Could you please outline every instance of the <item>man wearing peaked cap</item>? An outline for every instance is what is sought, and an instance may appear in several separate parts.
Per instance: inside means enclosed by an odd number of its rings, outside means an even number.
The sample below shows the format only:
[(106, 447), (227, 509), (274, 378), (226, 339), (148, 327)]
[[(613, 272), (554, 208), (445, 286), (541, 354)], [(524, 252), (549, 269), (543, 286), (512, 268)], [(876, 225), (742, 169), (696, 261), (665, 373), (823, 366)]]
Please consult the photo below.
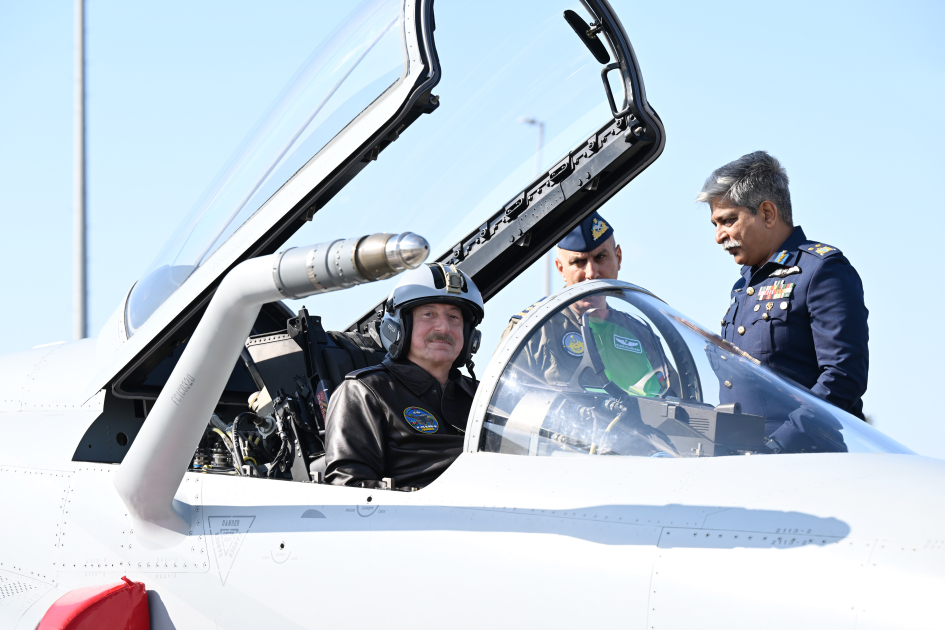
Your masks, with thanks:
[(584, 220), (559, 242), (557, 246), (559, 250), (587, 253), (604, 245), (614, 234), (613, 228), (603, 219), (599, 213), (595, 212)]
[[(600, 279), (616, 279), (621, 266), (622, 254), (620, 246), (616, 244), (613, 228), (599, 213), (595, 212), (585, 219), (558, 243), (556, 252), (555, 265), (567, 287), (587, 280)], [(533, 369), (544, 374), (549, 382), (568, 380), (581, 361), (583, 354), (583, 343), (581, 335), (581, 317), (588, 309), (605, 307), (599, 296), (577, 301), (553, 316), (528, 342), (526, 351)], [(503, 340), (525, 315), (547, 298), (543, 298), (512, 317), (502, 335)]]

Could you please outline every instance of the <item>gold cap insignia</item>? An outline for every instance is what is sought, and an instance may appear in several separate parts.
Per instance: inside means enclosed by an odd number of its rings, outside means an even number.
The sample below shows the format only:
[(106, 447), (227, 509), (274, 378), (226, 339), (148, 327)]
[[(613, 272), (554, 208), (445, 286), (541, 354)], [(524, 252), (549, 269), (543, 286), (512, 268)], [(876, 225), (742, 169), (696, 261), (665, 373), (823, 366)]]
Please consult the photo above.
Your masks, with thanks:
[(599, 239), (606, 231), (608, 229), (608, 225), (604, 221), (600, 219), (594, 219), (593, 223), (592, 221), (591, 232), (592, 236), (595, 241)]

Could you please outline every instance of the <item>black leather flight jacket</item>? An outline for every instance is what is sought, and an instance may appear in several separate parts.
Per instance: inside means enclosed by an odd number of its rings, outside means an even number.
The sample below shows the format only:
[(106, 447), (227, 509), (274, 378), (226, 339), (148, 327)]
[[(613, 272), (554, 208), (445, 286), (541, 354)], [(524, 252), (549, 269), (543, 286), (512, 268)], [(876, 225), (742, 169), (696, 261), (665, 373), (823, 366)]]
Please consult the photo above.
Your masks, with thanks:
[(383, 478), (392, 478), (396, 487), (423, 487), (435, 480), (459, 455), (463, 446), (465, 429), (477, 382), (452, 369), (445, 388), (424, 369), (408, 361), (392, 361), (388, 355), (382, 364), (351, 372), (331, 396), (326, 423), (326, 479), (330, 484), (379, 488)]

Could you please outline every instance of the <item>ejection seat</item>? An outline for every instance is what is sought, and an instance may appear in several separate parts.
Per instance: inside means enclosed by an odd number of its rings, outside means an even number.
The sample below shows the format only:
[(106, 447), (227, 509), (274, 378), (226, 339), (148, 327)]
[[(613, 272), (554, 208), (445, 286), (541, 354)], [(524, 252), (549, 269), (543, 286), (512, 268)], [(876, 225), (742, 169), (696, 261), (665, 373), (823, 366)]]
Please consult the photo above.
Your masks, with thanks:
[[(243, 361), (260, 390), (265, 389), (273, 399), (285, 393), (290, 395), (306, 385), (316, 392), (321, 413), (321, 436), (324, 440), (324, 414), (327, 410), (327, 402), (334, 390), (350, 372), (382, 363), (386, 353), (373, 338), (356, 332), (324, 331), (319, 316), (310, 316), (303, 307), (298, 317), (288, 320), (286, 331), (252, 336), (247, 340)], [(312, 478), (317, 478), (318, 473), (324, 474), (326, 465), (323, 453), (310, 462), (309, 468)], [(325, 403), (318, 396), (320, 386), (325, 395)]]

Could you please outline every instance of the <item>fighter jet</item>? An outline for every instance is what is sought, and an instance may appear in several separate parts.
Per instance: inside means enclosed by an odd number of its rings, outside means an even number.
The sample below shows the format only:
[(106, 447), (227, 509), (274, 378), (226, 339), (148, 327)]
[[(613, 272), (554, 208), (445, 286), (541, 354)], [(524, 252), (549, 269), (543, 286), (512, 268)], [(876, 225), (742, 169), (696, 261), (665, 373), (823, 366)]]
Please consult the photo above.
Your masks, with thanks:
[[(105, 596), (123, 588), (121, 577), (145, 587), (152, 628), (484, 627), (777, 628), (940, 628), (937, 595), (945, 590), (944, 463), (920, 456), (777, 374), (640, 287), (620, 281), (589, 281), (561, 290), (531, 309), (501, 343), (478, 353), (481, 382), (468, 421), (463, 454), (431, 485), (413, 489), (388, 478), (379, 490), (324, 484), (324, 412), (334, 390), (349, 371), (381, 361), (377, 324), (395, 274), (431, 260), (454, 265), (472, 277), (487, 300), (495, 298), (568, 232), (659, 158), (665, 144), (664, 126), (647, 99), (640, 68), (623, 25), (606, 0), (548, 3), (536, 14), (507, 3), (456, 3), (462, 18), (436, 32), (432, 0), (366, 0), (317, 49), (94, 338), (0, 357), (0, 498), (0, 628), (40, 628), (66, 606), (94, 622)], [(545, 122), (549, 132), (540, 157), (522, 148), (523, 115)], [(570, 354), (552, 370), (535, 357), (549, 339)], [(564, 318), (572, 328), (560, 340), (549, 334)], [(483, 324), (501, 330), (508, 312)]]

